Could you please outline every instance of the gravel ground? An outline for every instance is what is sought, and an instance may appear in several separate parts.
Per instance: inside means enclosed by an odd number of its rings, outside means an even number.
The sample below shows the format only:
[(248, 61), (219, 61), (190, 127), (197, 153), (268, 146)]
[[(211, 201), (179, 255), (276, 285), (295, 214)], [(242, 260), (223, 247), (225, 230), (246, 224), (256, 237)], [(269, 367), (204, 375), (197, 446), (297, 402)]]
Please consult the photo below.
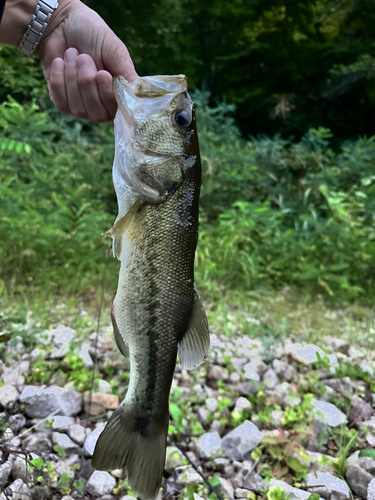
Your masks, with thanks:
[[(313, 493), (325, 500), (375, 499), (375, 431), (375, 358), (373, 353), (361, 352), (345, 341), (335, 338), (326, 338), (325, 345), (299, 345), (290, 338), (265, 349), (261, 341), (242, 336), (235, 331), (231, 338), (212, 334), (210, 357), (199, 369), (188, 373), (177, 364), (171, 394), (171, 421), (163, 486), (159, 497), (166, 500), (211, 498), (231, 499), (305, 500)], [(108, 472), (95, 471), (90, 464), (96, 441), (108, 418), (124, 396), (128, 380), (128, 361), (121, 357), (114, 345), (110, 329), (103, 329), (97, 340), (96, 333), (77, 343), (75, 330), (61, 324), (41, 333), (33, 333), (30, 324), (28, 342), (21, 336), (5, 347), (0, 365), (3, 384), (0, 388), (1, 431), (0, 472), (0, 500), (61, 499), (127, 499), (134, 498), (119, 470)], [(98, 370), (93, 395), (88, 394), (96, 354)]]

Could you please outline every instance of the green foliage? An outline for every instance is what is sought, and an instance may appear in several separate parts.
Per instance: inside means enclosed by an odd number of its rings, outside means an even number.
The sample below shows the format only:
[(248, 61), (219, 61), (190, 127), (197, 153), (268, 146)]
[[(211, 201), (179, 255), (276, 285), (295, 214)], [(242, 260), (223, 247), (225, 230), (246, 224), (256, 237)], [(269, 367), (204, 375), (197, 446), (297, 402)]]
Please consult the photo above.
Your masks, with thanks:
[(273, 486), (268, 490), (267, 495), (267, 500), (286, 500), (289, 498), (288, 496), (283, 489), (279, 486)]

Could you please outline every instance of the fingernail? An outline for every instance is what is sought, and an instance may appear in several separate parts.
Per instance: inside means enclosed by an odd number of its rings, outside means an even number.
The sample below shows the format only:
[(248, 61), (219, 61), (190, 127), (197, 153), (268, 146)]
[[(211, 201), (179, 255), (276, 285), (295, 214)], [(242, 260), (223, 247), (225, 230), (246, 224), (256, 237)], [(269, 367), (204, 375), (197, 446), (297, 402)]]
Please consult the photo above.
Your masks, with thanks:
[(70, 48), (66, 50), (64, 57), (65, 62), (69, 63), (67, 64), (72, 64), (76, 62), (78, 56), (78, 52), (77, 49), (73, 48)]

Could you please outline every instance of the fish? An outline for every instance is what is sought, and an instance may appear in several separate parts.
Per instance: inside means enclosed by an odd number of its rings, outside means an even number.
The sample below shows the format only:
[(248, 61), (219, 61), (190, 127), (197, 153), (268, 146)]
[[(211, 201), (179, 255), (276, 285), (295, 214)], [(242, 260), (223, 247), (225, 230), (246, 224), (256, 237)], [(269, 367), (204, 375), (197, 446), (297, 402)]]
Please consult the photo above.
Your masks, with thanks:
[(194, 260), (198, 237), (199, 198), (201, 183), (201, 165), (194, 107), (187, 90), (187, 79), (185, 75), (139, 77), (131, 83), (121, 76), (114, 79), (114, 92), (118, 106), (115, 118), (115, 156), (113, 166), (113, 181), (118, 201), (119, 213), (113, 227), (109, 232), (113, 241), (113, 253), (121, 261), (118, 286), (111, 313), (115, 340), (121, 353), (130, 358), (130, 380), (125, 398), (109, 419), (96, 444), (92, 464), (98, 470), (124, 469), (130, 487), (144, 500), (153, 500), (160, 490), (164, 469), (169, 419), (169, 395), (178, 354), (181, 366), (186, 369), (196, 368), (207, 358), (210, 342), (206, 313), (194, 281)]

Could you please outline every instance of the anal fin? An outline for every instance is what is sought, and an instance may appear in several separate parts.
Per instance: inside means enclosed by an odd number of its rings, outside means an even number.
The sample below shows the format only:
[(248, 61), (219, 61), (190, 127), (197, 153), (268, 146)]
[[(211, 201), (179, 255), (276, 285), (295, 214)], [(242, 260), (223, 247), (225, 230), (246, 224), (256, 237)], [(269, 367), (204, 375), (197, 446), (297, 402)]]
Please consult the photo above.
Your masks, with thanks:
[(210, 343), (209, 329), (206, 314), (198, 291), (194, 283), (194, 293), (195, 291), (193, 309), (188, 330), (187, 331), (178, 346), (178, 355), (182, 367), (189, 370), (197, 367), (203, 363), (207, 359)]
[(113, 302), (111, 310), (111, 317), (113, 328), (114, 335), (116, 343), (118, 347), (118, 348), (124, 357), (129, 357), (129, 350), (127, 345), (123, 339), (117, 325), (115, 317), (115, 305)]

